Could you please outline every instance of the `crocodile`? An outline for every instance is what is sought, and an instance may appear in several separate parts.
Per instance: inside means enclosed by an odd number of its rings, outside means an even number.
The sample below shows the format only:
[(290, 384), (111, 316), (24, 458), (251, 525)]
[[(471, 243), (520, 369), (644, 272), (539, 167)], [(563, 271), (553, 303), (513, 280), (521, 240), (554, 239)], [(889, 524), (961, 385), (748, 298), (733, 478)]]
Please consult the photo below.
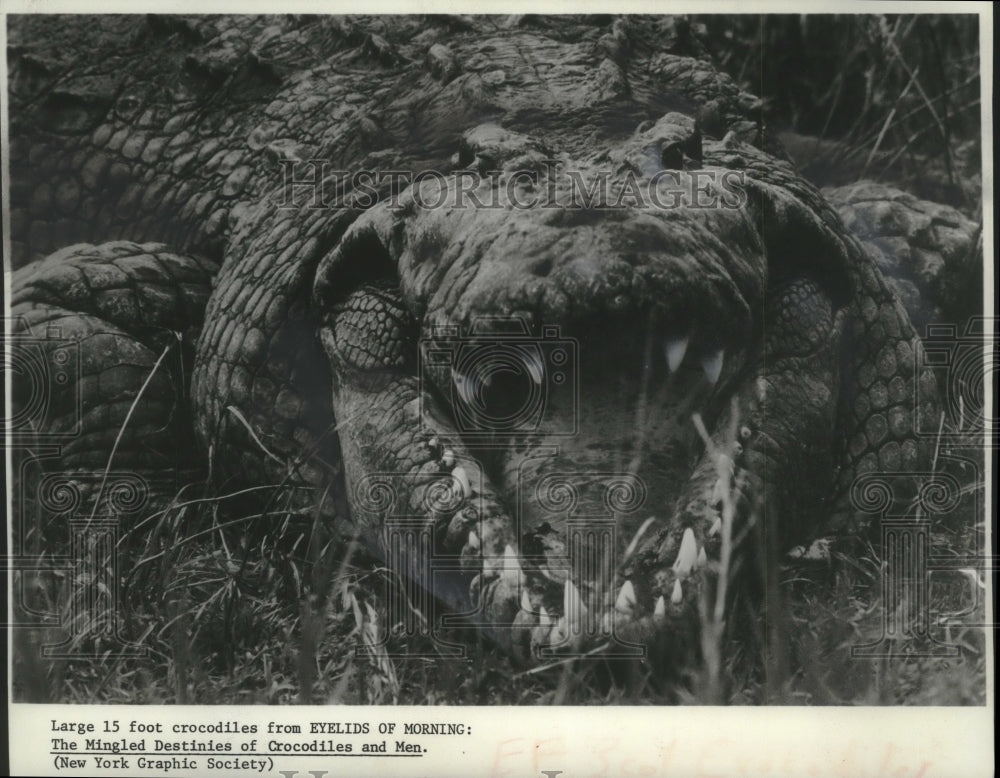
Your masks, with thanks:
[[(798, 175), (761, 119), (761, 103), (715, 69), (690, 21), (672, 17), (160, 16), (9, 16), (11, 298), (14, 332), (50, 350), (70, 339), (81, 347), (77, 379), (50, 388), (41, 429), (66, 433), (57, 466), (100, 472), (114, 462), (146, 473), (200, 470), (220, 494), (272, 485), (288, 494), (288, 505), (309, 506), (340, 539), (360, 538), (373, 556), (525, 661), (598, 647), (665, 662), (696, 649), (706, 603), (728, 602), (740, 574), (761, 581), (775, 556), (828, 536), (850, 543), (878, 532), (852, 495), (868, 476), (889, 484), (896, 502), (914, 497), (907, 474), (925, 469), (937, 395), (910, 318), (872, 257), (815, 187)], [(14, 381), (15, 403), (30, 402), (28, 388)]]

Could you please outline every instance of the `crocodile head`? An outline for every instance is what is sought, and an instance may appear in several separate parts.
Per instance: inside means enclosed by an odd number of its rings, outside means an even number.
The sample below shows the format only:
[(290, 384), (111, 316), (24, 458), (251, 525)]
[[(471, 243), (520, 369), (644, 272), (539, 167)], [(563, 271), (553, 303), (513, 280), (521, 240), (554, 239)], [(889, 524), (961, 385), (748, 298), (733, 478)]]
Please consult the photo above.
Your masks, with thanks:
[[(334, 403), (350, 486), (373, 486), (371, 467), (353, 471), (367, 447), (392, 451), (394, 437), (406, 449), (377, 464), (382, 474), (428, 472), (422, 496), (406, 495), (410, 509), (446, 494), (427, 530), (449, 551), (487, 568), (472, 581), (472, 593), (494, 622), (510, 620), (515, 645), (570, 649), (601, 642), (627, 652), (659, 633), (692, 636), (690, 620), (727, 565), (736, 533), (746, 533), (767, 498), (796, 519), (781, 523), (788, 548), (819, 529), (820, 521), (799, 518), (833, 493), (839, 372), (836, 363), (849, 284), (849, 249), (805, 198), (781, 185), (780, 162), (730, 139), (702, 139), (693, 118), (673, 111), (622, 136), (590, 133), (586, 145), (571, 138), (556, 146), (526, 126), (483, 124), (466, 131), (460, 147), (471, 168), (425, 179), (359, 217), (318, 267), (313, 297), (316, 308), (328, 312), (323, 340), (335, 371)], [(392, 288), (395, 322), (407, 321), (390, 359), (357, 358), (357, 349), (385, 324), (378, 289)], [(398, 434), (399, 379), (417, 376), (412, 427)], [(354, 517), (374, 526), (385, 519), (355, 491)], [(771, 385), (781, 396), (767, 402)]]
[[(523, 651), (601, 647), (641, 652), (655, 642), (686, 651), (692, 644), (696, 614), (725, 593), (741, 541), (773, 532), (785, 550), (816, 535), (835, 508), (836, 486), (855, 466), (843, 443), (843, 408), (854, 397), (840, 355), (864, 259), (817, 194), (748, 130), (738, 95), (722, 78), (699, 78), (700, 60), (669, 57), (665, 66), (625, 71), (610, 58), (599, 59), (593, 80), (581, 77), (569, 87), (558, 67), (545, 74), (513, 54), (515, 40), (498, 39), (492, 49), (504, 66), (484, 111), (478, 89), (491, 72), (459, 77), (429, 94), (424, 125), (440, 129), (443, 109), (452, 120), (453, 156), (425, 168), (350, 224), (318, 261), (311, 301), (333, 377), (333, 403), (352, 519), (395, 567), (403, 565), (438, 594)], [(663, 110), (692, 103), (692, 82), (732, 112), (727, 121), (692, 109)], [(421, 517), (427, 545), (400, 540), (413, 526), (392, 524), (394, 517)], [(577, 44), (548, 42), (550, 62), (573, 62), (581, 55)], [(464, 571), (454, 592), (449, 590), (448, 567)], [(913, 366), (902, 362), (892, 373), (909, 381)], [(608, 90), (619, 76), (629, 87)]]

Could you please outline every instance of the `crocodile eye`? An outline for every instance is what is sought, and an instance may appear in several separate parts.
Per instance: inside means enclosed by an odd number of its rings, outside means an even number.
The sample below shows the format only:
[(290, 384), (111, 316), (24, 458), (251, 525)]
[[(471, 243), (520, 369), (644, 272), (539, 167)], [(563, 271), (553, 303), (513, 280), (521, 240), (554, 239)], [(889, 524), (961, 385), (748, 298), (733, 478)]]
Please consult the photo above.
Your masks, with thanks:
[(141, 106), (141, 101), (136, 95), (130, 94), (126, 94), (119, 98), (115, 106), (115, 112), (120, 119), (129, 120), (136, 116)]
[(490, 343), (485, 345), (463, 351), (458, 357), (452, 371), (454, 409), (461, 428), (465, 431), (501, 431), (519, 429), (536, 415), (543, 401), (544, 370), (542, 357), (537, 347), (507, 344)]

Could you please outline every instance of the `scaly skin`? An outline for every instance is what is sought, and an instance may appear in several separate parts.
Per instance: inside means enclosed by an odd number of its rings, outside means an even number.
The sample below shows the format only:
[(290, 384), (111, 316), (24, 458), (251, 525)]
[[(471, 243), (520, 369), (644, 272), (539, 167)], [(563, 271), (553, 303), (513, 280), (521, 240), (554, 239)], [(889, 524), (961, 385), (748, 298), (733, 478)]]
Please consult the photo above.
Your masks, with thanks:
[[(913, 429), (917, 413), (934, 415), (933, 402), (914, 408), (920, 342), (874, 263), (815, 189), (798, 177), (754, 120), (757, 102), (713, 70), (682, 20), (370, 18), (91, 19), (12, 18), (11, 201), (14, 265), (22, 265), (63, 244), (122, 239), (163, 242), (174, 250), (113, 244), (53, 256), (15, 274), (14, 314), (40, 310), (32, 324), (75, 310), (120, 329), (143, 354), (132, 359), (84, 345), (96, 376), (125, 361), (135, 366), (130, 390), (83, 385), (89, 408), (136, 396), (161, 344), (143, 337), (143, 326), (181, 331), (202, 325), (194, 351), (190, 414), (210, 471), (220, 484), (274, 483), (301, 490), (345, 537), (359, 532), (371, 549), (515, 650), (587, 645), (613, 637), (671, 655), (691, 646), (699, 596), (715, 585), (724, 537), (752, 530), (738, 553), (755, 567), (756, 549), (787, 549), (829, 530), (859, 533), (846, 493), (860, 472), (919, 470), (927, 455)], [(697, 168), (740, 175), (747, 195), (728, 208), (586, 208), (561, 177), (555, 187), (574, 208), (422, 208), (414, 197), (460, 190), (459, 168), (488, 171), (544, 170), (547, 159), (587, 178), (606, 170), (614, 183), (667, 170), (690, 189)], [(534, 345), (519, 350), (521, 375), (549, 392), (541, 416), (515, 431), (471, 429), (458, 404), (489, 386), (426, 360), (429, 348), (455, 346), (442, 332), (483, 335), (483, 317), (521, 322)], [(282, 160), (329, 159), (331, 170), (439, 170), (444, 176), (375, 205), (371, 190), (348, 191), (338, 207), (315, 207), (315, 186), (282, 186)], [(170, 364), (139, 404), (161, 434), (179, 440), (185, 381)], [(102, 466), (122, 413), (88, 420), (72, 466)], [(75, 274), (116, 263), (137, 302), (103, 304), (96, 286), (74, 283)], [(388, 515), (408, 515), (429, 540), (397, 549)], [(553, 363), (551, 325), (576, 344), (567, 373)], [(176, 466), (178, 446), (161, 445), (149, 460), (127, 448), (129, 460), (155, 468)], [(167, 289), (180, 320), (156, 318), (146, 289)], [(610, 515), (615, 531), (599, 553), (601, 521)], [(180, 270), (199, 273), (196, 288), (176, 287)], [(424, 578), (431, 552), (449, 571)], [(289, 167), (299, 181), (319, 176), (309, 164)], [(485, 178), (474, 192), (488, 201), (496, 178)], [(732, 504), (735, 524), (719, 529), (723, 507)], [(578, 394), (559, 389), (550, 373), (559, 373)], [(707, 448), (691, 416), (696, 412), (711, 443)], [(209, 261), (221, 261), (209, 295)], [(926, 376), (919, 396), (934, 397)]]

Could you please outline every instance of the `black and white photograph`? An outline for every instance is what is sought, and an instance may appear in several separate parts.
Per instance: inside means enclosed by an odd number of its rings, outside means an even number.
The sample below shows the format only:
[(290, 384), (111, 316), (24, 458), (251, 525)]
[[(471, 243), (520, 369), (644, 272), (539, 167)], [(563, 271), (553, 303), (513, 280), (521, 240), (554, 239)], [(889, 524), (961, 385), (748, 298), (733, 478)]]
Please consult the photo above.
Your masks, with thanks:
[[(485, 736), (490, 724), (412, 724), (463, 720), (463, 709), (525, 707), (684, 706), (802, 708), (927, 707), (992, 710), (992, 488), (997, 321), (993, 309), (991, 4), (800, 6), (721, 13), (708, 2), (682, 13), (591, 13), (591, 5), (505, 15), (472, 8), (285, 8), (273, 3), (220, 14), (192, 3), (136, 9), (47, 9), (44, 1), (5, 10), (3, 101), (4, 411), (10, 702), (112, 717), (124, 706), (244, 706), (263, 722), (254, 763), (207, 759), (235, 729), (202, 729), (181, 755), (150, 761), (181, 739), (154, 718), (104, 721), (104, 733), (45, 714), (43, 770), (111, 768), (98, 774), (203, 775), (280, 771), (284, 717), (266, 706), (315, 706), (343, 746), (353, 744), (357, 774), (377, 774), (378, 750), (451, 749), (433, 736)], [(403, 717), (411, 743), (359, 722), (366, 709), (346, 706), (422, 706), (452, 718)], [(873, 775), (955, 775), (947, 766), (896, 755)], [(537, 755), (510, 775), (575, 773)], [(780, 767), (743, 767), (745, 775), (786, 775)], [(142, 752), (139, 774), (118, 752)]]

